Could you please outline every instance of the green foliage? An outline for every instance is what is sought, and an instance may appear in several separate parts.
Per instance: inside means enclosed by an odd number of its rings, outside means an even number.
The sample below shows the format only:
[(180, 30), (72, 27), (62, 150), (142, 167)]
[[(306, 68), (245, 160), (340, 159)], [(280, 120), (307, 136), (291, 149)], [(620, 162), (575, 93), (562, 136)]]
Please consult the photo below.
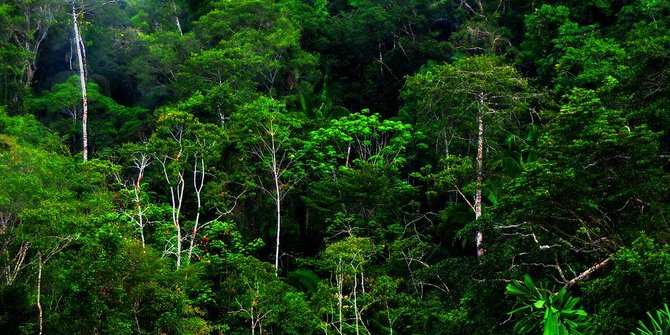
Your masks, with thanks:
[[(96, 328), (106, 334), (129, 334), (137, 331), (149, 333), (162, 329), (171, 331), (177, 334), (197, 334), (202, 332), (195, 330), (197, 318), (202, 326), (207, 324), (201, 318), (202, 314), (189, 298), (190, 290), (186, 275), (173, 272), (169, 263), (159, 257), (153, 250), (142, 247), (137, 240), (127, 238), (112, 224), (107, 223), (96, 230), (92, 235), (81, 241), (80, 249), (68, 252), (63, 259), (54, 264), (53, 273), (49, 273), (50, 283), (45, 291), (45, 300), (58, 299), (66, 304), (63, 309), (46, 311), (48, 329), (54, 333), (65, 334), (88, 328)], [(191, 278), (198, 278), (198, 273), (190, 273)], [(140, 325), (135, 320), (144, 320)]]
[[(110, 148), (125, 142), (133, 141), (145, 136), (146, 123), (149, 115), (145, 109), (137, 107), (126, 107), (117, 103), (111, 98), (102, 94), (100, 86), (89, 82), (87, 86), (87, 91), (90, 117), (89, 128), (91, 147), (94, 151), (100, 151), (104, 148)], [(81, 130), (81, 91), (78, 76), (71, 76), (66, 82), (54, 84), (51, 90), (26, 101), (27, 109), (38, 116), (54, 130), (70, 145), (72, 152), (77, 152), (80, 145)]]
[(408, 78), (402, 93), (406, 111), (412, 116), (417, 128), (427, 134), (434, 134), (435, 147), (446, 155), (453, 154), (457, 155), (473, 150), (478, 130), (477, 117), (481, 114), (484, 120), (487, 142), (493, 144), (501, 132), (511, 132), (513, 135), (519, 126), (513, 123), (521, 113), (527, 113), (533, 101), (533, 94), (526, 81), (513, 67), (502, 63), (501, 59), (490, 56), (465, 57), (453, 64), (444, 64), (433, 67), (425, 73), (420, 73)]
[(621, 248), (612, 258), (613, 263), (606, 276), (592, 280), (584, 285), (585, 299), (586, 304), (593, 306), (594, 324), (599, 332), (608, 331), (619, 333), (628, 333), (638, 325), (638, 320), (645, 318), (650, 306), (659, 306), (667, 302), (666, 297), (670, 294), (669, 277), (666, 272), (670, 267), (670, 253), (666, 245), (654, 241), (647, 236), (642, 235), (632, 243), (630, 247)]
[(309, 133), (309, 138), (304, 145), (304, 153), (307, 157), (307, 165), (321, 177), (333, 176), (341, 168), (348, 168), (357, 161), (380, 167), (391, 167), (396, 169), (402, 167), (406, 162), (405, 151), (412, 138), (411, 126), (398, 121), (382, 120), (379, 114), (367, 115), (369, 111), (365, 110), (360, 113), (355, 113), (335, 120), (331, 120), (328, 126)]
[(639, 326), (635, 331), (630, 334), (647, 335), (651, 335), (655, 334), (662, 335), (670, 333), (670, 310), (667, 304), (665, 304), (663, 309), (657, 310), (655, 316), (651, 312), (647, 312), (648, 319), (647, 320), (650, 327), (644, 321), (639, 321)]
[(556, 66), (559, 56), (559, 50), (557, 45), (553, 41), (559, 37), (560, 31), (563, 26), (568, 26), (572, 24), (569, 18), (570, 12), (569, 8), (564, 6), (553, 6), (545, 4), (538, 9), (524, 20), (525, 30), (524, 28), (525, 37), (521, 45), (520, 63), (529, 65), (522, 65), (524, 69), (534, 75), (542, 84), (548, 84), (552, 78), (556, 76)]
[(524, 315), (522, 319), (516, 322), (514, 330), (521, 334), (532, 334), (541, 329), (542, 333), (546, 335), (589, 334), (593, 333), (589, 327), (589, 321), (587, 313), (579, 305), (580, 298), (572, 297), (565, 286), (555, 293), (555, 289), (549, 289), (541, 285), (537, 287), (528, 274), (523, 281), (515, 280), (506, 286), (506, 294), (518, 297), (523, 306), (511, 311), (510, 315)]
[(610, 91), (622, 81), (627, 80), (633, 73), (628, 65), (628, 54), (620, 44), (613, 39), (601, 37), (595, 25), (581, 26), (570, 19), (570, 10), (564, 6), (552, 6), (546, 4), (525, 19), (525, 38), (521, 45), (522, 50), (519, 60), (538, 81), (543, 84), (553, 84), (555, 93), (562, 95), (569, 93), (573, 87), (592, 89), (600, 89), (606, 92)]
[(274, 268), (271, 264), (262, 262), (252, 257), (236, 255), (231, 255), (218, 264), (225, 273), (222, 274), (221, 289), (215, 299), (216, 303), (214, 311), (217, 317), (232, 328), (234, 334), (247, 334), (253, 330), (264, 329), (276, 329), (280, 334), (295, 335), (316, 333), (318, 321), (306, 302), (303, 294), (295, 292), (292, 288), (276, 277)]
[(209, 11), (200, 17), (195, 24), (196, 36), (207, 48), (203, 50), (196, 50), (185, 60), (174, 78), (179, 85), (171, 85), (181, 98), (189, 97), (195, 89), (201, 91), (204, 99), (197, 107), (207, 113), (204, 117), (210, 120), (220, 119), (224, 120), (244, 104), (252, 102), (260, 92), (273, 97), (290, 95), (309, 83), (315, 73), (317, 58), (301, 48), (300, 41), (301, 29), (297, 16), (296, 8), (280, 3), (252, 0), (254, 1), (214, 1), (209, 4)]
[[(72, 71), (72, 3), (60, 0), (0, 0), (0, 106), (0, 172), (0, 330), (9, 334), (74, 334), (506, 334), (514, 332), (555, 334), (654, 332), (667, 325), (668, 308), (645, 314), (653, 306), (662, 306), (670, 294), (668, 154), (670, 146), (670, 55), (670, 4), (657, 0), (524, 1), (520, 0), (313, 0), (177, 0), (75, 1), (85, 42), (90, 112), (89, 127), (94, 159), (80, 163), (68, 152), (79, 152), (81, 94)], [(506, 293), (518, 298), (517, 309), (505, 297), (504, 278), (517, 278), (526, 273), (572, 285), (555, 289), (526, 280), (511, 282)], [(487, 253), (476, 259), (468, 252), (475, 231), (483, 233)], [(263, 261), (273, 259), (272, 239), (281, 236), (281, 271)], [(475, 222), (473, 211), (479, 191), (484, 214)], [(182, 261), (180, 267), (171, 259), (179, 250)], [(281, 235), (274, 227), (281, 215)]]

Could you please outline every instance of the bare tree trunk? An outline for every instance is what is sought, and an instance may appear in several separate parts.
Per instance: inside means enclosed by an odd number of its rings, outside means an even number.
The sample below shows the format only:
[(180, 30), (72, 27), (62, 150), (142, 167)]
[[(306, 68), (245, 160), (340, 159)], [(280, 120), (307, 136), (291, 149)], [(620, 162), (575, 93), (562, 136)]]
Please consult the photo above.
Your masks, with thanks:
[(352, 264), (352, 268), (354, 269), (354, 276), (353, 297), (354, 308), (355, 318), (355, 327), (356, 335), (359, 335), (359, 329), (360, 315), (358, 307), (357, 299), (358, 277), (356, 274), (356, 270), (354, 266)]
[(277, 153), (274, 136), (273, 135), (271, 139), (272, 151), (272, 171), (274, 182), (275, 190), (276, 219), (277, 217), (276, 236), (275, 263), (275, 274), (278, 275), (279, 265), (280, 236), (281, 230), (281, 202), (282, 198), (280, 185), (279, 182), (279, 167), (277, 161)]
[(137, 212), (137, 224), (140, 231), (141, 241), (143, 250), (145, 247), (145, 240), (144, 229), (145, 223), (144, 219), (144, 214), (148, 206), (143, 208), (141, 198), (141, 185), (143, 178), (145, 169), (148, 167), (150, 159), (148, 154), (141, 153), (139, 158), (135, 158), (135, 165), (138, 169), (138, 176), (136, 182), (133, 183), (134, 189), (134, 198), (136, 206)]
[[(476, 162), (476, 171), (477, 175), (476, 180), (476, 188), (474, 208), (475, 214), (475, 220), (481, 219), (482, 211), (482, 195), (483, 173), (483, 162), (484, 128), (483, 113), (480, 108), (477, 118), (478, 128), (478, 140)], [(477, 250), (477, 256), (480, 257), (486, 252), (482, 245), (483, 235), (481, 231), (476, 231), (475, 242)]]
[(484, 9), (483, 4), (481, 0), (478, 0), (476, 1), (479, 13), (483, 15), (484, 13)]
[[(139, 231), (142, 248), (146, 248), (146, 242), (144, 229), (146, 225), (151, 223), (145, 215), (151, 206), (149, 202), (145, 204), (143, 203), (144, 199), (142, 199), (142, 182), (146, 168), (150, 165), (151, 159), (150, 154), (143, 152), (139, 152), (132, 158), (134, 166), (137, 170), (137, 177), (131, 180), (132, 186), (132, 199), (133, 205), (132, 209), (121, 209), (120, 212), (125, 216), (136, 226)], [(126, 186), (126, 181), (122, 183)], [(129, 190), (127, 185), (125, 188)], [(120, 180), (120, 177), (116, 177)]]
[(611, 259), (608, 257), (603, 261), (591, 267), (584, 271), (574, 278), (568, 282), (567, 283), (568, 287), (575, 285), (578, 281), (582, 281), (586, 279), (592, 274), (598, 270), (605, 266), (611, 262)]
[(41, 253), (38, 253), (38, 271), (37, 294), (37, 301), (36, 301), (39, 314), (39, 335), (43, 335), (43, 311), (41, 301), (41, 291), (42, 269), (42, 265), (43, 265)]
[[(172, 217), (173, 226), (176, 232), (176, 252), (174, 252), (176, 257), (176, 267), (179, 268), (181, 264), (182, 244), (182, 236), (180, 219), (181, 217), (181, 209), (183, 202), (185, 184), (184, 175), (184, 171), (180, 170), (177, 174), (177, 183), (173, 186), (168, 171), (168, 163), (169, 157), (164, 157), (158, 162), (161, 164), (164, 175), (165, 181), (169, 185)], [(181, 149), (177, 156), (180, 157), (182, 153)], [(167, 250), (168, 254), (173, 252)]]
[(86, 85), (85, 64), (83, 46), (84, 48), (83, 41), (81, 37), (78, 23), (75, 2), (71, 1), (72, 11), (73, 27), (75, 38), (76, 49), (78, 61), (80, 82), (82, 97), (82, 130), (83, 152), (83, 160), (88, 161), (88, 136), (87, 129), (88, 107)]
[(182, 35), (183, 37), (183, 31), (181, 26), (179, 17), (176, 4), (175, 1), (171, 1), (171, 5), (174, 16), (175, 22), (178, 30), (181, 36)]
[(337, 264), (338, 268), (336, 274), (336, 279), (338, 290), (338, 312), (339, 316), (338, 333), (343, 335), (343, 294), (344, 276), (341, 261)]
[(385, 304), (386, 313), (389, 326), (389, 335), (393, 335), (393, 322), (390, 315), (390, 309), (388, 303), (388, 301), (386, 301)]
[[(182, 235), (180, 221), (181, 211), (181, 207), (183, 200), (184, 191), (185, 183), (183, 176), (183, 172), (180, 172), (178, 184), (173, 188), (171, 186), (172, 202), (172, 212), (173, 222), (176, 232), (177, 241), (176, 242), (176, 267), (179, 268), (181, 264), (182, 244)], [(175, 190), (176, 192), (176, 198), (175, 195)]]
[(202, 189), (204, 185), (205, 175), (205, 166), (204, 159), (200, 159), (201, 170), (200, 173), (200, 177), (198, 180), (198, 159), (196, 156), (195, 158), (193, 176), (193, 186), (196, 194), (197, 206), (197, 210), (194, 225), (190, 239), (190, 243), (188, 253), (188, 258), (187, 260), (190, 265), (190, 263), (193, 251), (195, 247), (195, 243), (197, 234), (200, 227), (200, 214), (202, 206), (201, 195)]
[(18, 1), (18, 8), (23, 10), (24, 26), (22, 31), (17, 29), (13, 34), (13, 39), (17, 46), (22, 46), (26, 51), (30, 53), (30, 56), (26, 58), (25, 63), (23, 79), (23, 83), (26, 88), (30, 88), (37, 70), (37, 60), (41, 45), (45, 40), (52, 25), (55, 20), (52, 10), (53, 3), (49, 3), (49, 1)]

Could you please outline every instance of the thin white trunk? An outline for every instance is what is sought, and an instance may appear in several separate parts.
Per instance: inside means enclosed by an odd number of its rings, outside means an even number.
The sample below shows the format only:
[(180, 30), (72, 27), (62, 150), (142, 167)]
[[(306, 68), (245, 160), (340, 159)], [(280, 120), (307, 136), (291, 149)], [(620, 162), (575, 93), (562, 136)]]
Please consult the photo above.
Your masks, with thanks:
[(250, 319), (252, 335), (255, 335), (256, 323), (255, 318), (253, 312), (254, 314), (253, 304), (250, 308)]
[(589, 276), (598, 270), (605, 266), (611, 262), (611, 260), (608, 256), (608, 258), (601, 262), (591, 267), (584, 271), (574, 278), (568, 282), (567, 283), (568, 287), (575, 285), (577, 282), (585, 280), (589, 278)]
[(351, 266), (354, 270), (354, 278), (353, 295), (353, 299), (355, 318), (355, 327), (356, 335), (359, 335), (359, 321), (360, 316), (357, 303), (357, 294), (358, 278), (355, 272), (355, 267)]
[(182, 35), (183, 37), (183, 31), (181, 26), (180, 21), (178, 14), (177, 7), (175, 1), (171, 1), (171, 5), (173, 12), (176, 25), (178, 30), (181, 36)]
[(179, 182), (175, 188), (177, 193), (177, 201), (176, 205), (173, 196), (173, 221), (176, 231), (177, 238), (176, 245), (177, 250), (176, 253), (176, 267), (179, 268), (181, 264), (182, 244), (182, 234), (180, 222), (180, 218), (181, 206), (183, 202), (183, 199), (185, 183), (183, 176), (183, 172), (179, 172)]
[(388, 301), (386, 301), (385, 304), (387, 318), (389, 326), (389, 335), (393, 335), (393, 323), (392, 319), (390, 315), (390, 309), (388, 303)]
[(74, 32), (77, 57), (78, 59), (80, 83), (82, 98), (82, 130), (83, 152), (83, 160), (88, 161), (88, 135), (87, 128), (88, 106), (86, 84), (85, 65), (83, 46), (83, 41), (81, 37), (78, 23), (75, 2), (71, 1), (72, 8), (73, 30)]
[(182, 34), (183, 36), (183, 33), (178, 16), (175, 15), (175, 19), (178, 30), (181, 36)]
[(140, 231), (142, 247), (144, 250), (145, 246), (144, 225), (145, 227), (144, 218), (144, 213), (147, 209), (142, 207), (141, 200), (141, 183), (143, 178), (144, 172), (149, 163), (148, 156), (141, 153), (141, 157), (137, 159), (135, 163), (138, 168), (138, 176), (136, 181), (134, 184), (134, 199), (136, 204), (138, 216), (138, 227)]
[(279, 167), (277, 161), (277, 152), (274, 135), (272, 135), (271, 139), (272, 161), (272, 172), (274, 181), (275, 191), (276, 219), (277, 219), (276, 234), (275, 262), (275, 274), (278, 275), (279, 265), (280, 235), (281, 231), (281, 190), (279, 180)]
[[(478, 132), (476, 166), (476, 171), (477, 175), (476, 180), (476, 188), (474, 208), (475, 214), (475, 219), (478, 220), (482, 214), (482, 195), (483, 173), (483, 157), (484, 135), (484, 128), (483, 113), (480, 108), (477, 118), (478, 128)], [(477, 256), (480, 257), (486, 252), (482, 245), (483, 239), (483, 235), (481, 231), (476, 232), (475, 240), (477, 251)]]
[(135, 191), (135, 198), (138, 214), (138, 226), (140, 231), (141, 243), (143, 250), (146, 246), (145, 244), (144, 227), (144, 220), (143, 213), (144, 209), (142, 207), (141, 202), (139, 198), (138, 191), (139, 193), (139, 186), (138, 186)]
[[(202, 208), (201, 195), (202, 189), (204, 185), (205, 173), (205, 168), (204, 159), (200, 158), (200, 165), (202, 171), (198, 172), (198, 160), (196, 156), (194, 164), (193, 179), (193, 184), (196, 195), (197, 205), (197, 210), (194, 225), (192, 232), (188, 253), (188, 262), (190, 263), (194, 248), (197, 234), (200, 228), (200, 224), (199, 224), (201, 208)], [(198, 173), (200, 174), (200, 178), (198, 178)]]
[(338, 262), (338, 267), (336, 275), (336, 278), (338, 290), (338, 308), (339, 316), (338, 333), (343, 335), (343, 294), (344, 274), (341, 272), (343, 271), (341, 263), (341, 259), (339, 264)]
[[(168, 171), (167, 170), (167, 163), (168, 157), (165, 157), (159, 161), (162, 166), (165, 179), (170, 189), (170, 194), (172, 218), (173, 223), (176, 233), (176, 250), (175, 254), (176, 258), (176, 267), (179, 268), (181, 264), (182, 242), (182, 235), (180, 222), (181, 210), (183, 199), (185, 183), (184, 176), (184, 171), (179, 171), (177, 175), (178, 180), (176, 185), (172, 186)], [(177, 155), (177, 157), (181, 156), (181, 150)]]
[(42, 264), (43, 266), (42, 256), (40, 252), (38, 255), (38, 270), (37, 293), (37, 301), (36, 301), (39, 314), (39, 335), (43, 335), (43, 311), (41, 301), (41, 291), (42, 269)]

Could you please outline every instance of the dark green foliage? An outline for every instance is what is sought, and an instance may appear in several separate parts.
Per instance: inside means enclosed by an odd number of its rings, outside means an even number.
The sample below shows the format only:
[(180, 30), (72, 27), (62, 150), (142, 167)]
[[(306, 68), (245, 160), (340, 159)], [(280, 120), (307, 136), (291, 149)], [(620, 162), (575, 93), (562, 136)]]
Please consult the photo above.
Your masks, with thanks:
[[(176, 0), (74, 1), (86, 50), (91, 160), (80, 162), (82, 104), (72, 34), (72, 2), (57, 0), (0, 0), (0, 332), (11, 334), (418, 334), (640, 334), (661, 332), (667, 327), (668, 309), (654, 310), (669, 302), (670, 187), (670, 4), (657, 0), (549, 0), (367, 0)], [(475, 257), (475, 233), (483, 234), (482, 255)]]
[[(119, 104), (111, 98), (103, 94), (99, 85), (90, 82), (87, 87), (89, 110), (91, 117), (89, 124), (89, 133), (92, 151), (96, 152), (105, 148), (111, 148), (120, 144), (145, 138), (148, 134), (147, 124), (149, 120), (149, 114), (147, 110), (139, 107), (127, 107)], [(79, 152), (81, 144), (81, 95), (78, 76), (72, 76), (65, 82), (56, 84), (48, 91), (39, 96), (34, 97), (25, 102), (29, 111), (39, 116), (41, 120), (53, 130), (58, 132), (62, 139), (69, 144), (72, 152)]]
[(613, 264), (607, 275), (586, 284), (583, 290), (588, 294), (585, 304), (593, 306), (595, 324), (600, 331), (612, 331), (618, 333), (628, 333), (638, 326), (638, 320), (643, 320), (651, 306), (660, 306), (667, 301), (670, 288), (667, 270), (670, 265), (670, 255), (667, 246), (655, 242), (645, 235), (635, 241), (632, 246), (620, 249), (613, 257)]

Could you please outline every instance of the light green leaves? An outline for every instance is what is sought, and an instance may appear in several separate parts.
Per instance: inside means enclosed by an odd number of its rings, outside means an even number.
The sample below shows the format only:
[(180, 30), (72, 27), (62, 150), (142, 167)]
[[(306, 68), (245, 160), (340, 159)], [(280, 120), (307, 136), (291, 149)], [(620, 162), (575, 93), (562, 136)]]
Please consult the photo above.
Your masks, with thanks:
[(639, 321), (639, 326), (636, 331), (631, 333), (631, 335), (665, 335), (670, 334), (670, 310), (667, 304), (664, 304), (664, 309), (657, 310), (655, 314), (648, 312), (647, 313), (648, 318), (647, 323)]
[(310, 133), (309, 138), (305, 143), (304, 150), (307, 156), (308, 165), (319, 174), (326, 176), (330, 175), (342, 167), (347, 168), (354, 162), (359, 161), (378, 166), (400, 167), (405, 163), (404, 153), (412, 138), (412, 126), (398, 121), (382, 120), (379, 114), (368, 115), (368, 111), (364, 110), (360, 113), (355, 113), (336, 120), (332, 120), (327, 128), (321, 128)]
[(565, 286), (556, 292), (541, 285), (537, 287), (530, 276), (526, 274), (523, 281), (513, 280), (506, 288), (506, 294), (516, 296), (522, 306), (513, 310), (507, 314), (521, 316), (521, 319), (516, 322), (514, 329), (518, 334), (533, 334), (541, 328), (544, 335), (583, 335), (592, 333), (590, 329), (588, 315), (579, 305), (579, 298), (572, 297)]

